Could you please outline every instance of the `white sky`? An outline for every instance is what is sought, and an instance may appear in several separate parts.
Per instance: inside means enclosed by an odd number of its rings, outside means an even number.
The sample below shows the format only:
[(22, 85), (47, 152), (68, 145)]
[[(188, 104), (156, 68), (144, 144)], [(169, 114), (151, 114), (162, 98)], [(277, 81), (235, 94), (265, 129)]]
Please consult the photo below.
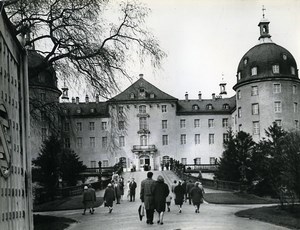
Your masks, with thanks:
[[(227, 86), (228, 97), (235, 94), (232, 88), (236, 82), (236, 73), (239, 62), (243, 55), (251, 48), (258, 43), (259, 31), (258, 24), (262, 17), (262, 5), (266, 7), (265, 16), (270, 22), (270, 32), (273, 42), (284, 47), (291, 52), (299, 66), (300, 60), (300, 0), (256, 0), (143, 0), (139, 0), (147, 5), (152, 10), (146, 22), (148, 27), (155, 37), (159, 40), (161, 47), (168, 55), (162, 64), (163, 69), (153, 72), (151, 68), (135, 66), (130, 71), (137, 81), (139, 73), (143, 73), (145, 79), (167, 93), (179, 99), (183, 99), (185, 92), (189, 93), (189, 99), (196, 99), (200, 90), (204, 98), (211, 98), (212, 93), (219, 94), (219, 84), (222, 79), (222, 73)], [(132, 83), (125, 81), (121, 86), (122, 91)]]

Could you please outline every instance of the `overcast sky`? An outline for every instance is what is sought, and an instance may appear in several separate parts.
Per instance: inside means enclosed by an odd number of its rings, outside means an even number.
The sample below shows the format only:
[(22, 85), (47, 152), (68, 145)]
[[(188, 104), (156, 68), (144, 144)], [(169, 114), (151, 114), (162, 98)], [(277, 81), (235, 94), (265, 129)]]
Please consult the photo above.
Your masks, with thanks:
[[(258, 43), (259, 33), (258, 23), (262, 18), (262, 5), (266, 7), (265, 16), (270, 22), (269, 27), (273, 42), (284, 47), (290, 51), (300, 66), (300, 0), (256, 0), (142, 0), (136, 0), (142, 2), (152, 10), (147, 19), (146, 25), (159, 41), (162, 49), (169, 55), (164, 61), (161, 69), (154, 73), (151, 68), (137, 65), (131, 68), (129, 72), (137, 81), (139, 73), (143, 73), (145, 79), (167, 93), (179, 99), (183, 99), (185, 92), (189, 93), (189, 99), (196, 99), (200, 90), (204, 98), (211, 98), (212, 93), (219, 93), (219, 84), (223, 78), (227, 85), (228, 97), (235, 94), (232, 88), (236, 82), (236, 72), (240, 60), (247, 51)], [(122, 90), (126, 89), (132, 82), (124, 81), (121, 86)], [(84, 96), (80, 96), (82, 101)]]
[[(134, 75), (144, 73), (144, 78), (162, 90), (180, 99), (184, 98), (185, 91), (189, 93), (189, 98), (196, 98), (200, 90), (204, 98), (210, 98), (212, 93), (219, 94), (219, 84), (223, 77), (227, 85), (228, 97), (235, 94), (232, 88), (236, 82), (236, 73), (239, 61), (246, 52), (258, 43), (259, 31), (258, 24), (262, 17), (262, 5), (266, 7), (265, 16), (270, 22), (270, 32), (273, 42), (289, 50), (293, 55), (299, 66), (300, 58), (300, 0), (287, 0), (283, 1), (275, 0), (256, 1), (251, 0), (156, 0), (139, 0), (145, 3), (152, 10), (147, 21), (148, 26), (160, 42), (161, 47), (169, 55), (163, 63), (163, 69), (153, 73), (150, 69), (136, 68)], [(122, 85), (123, 90), (131, 84), (127, 82)]]

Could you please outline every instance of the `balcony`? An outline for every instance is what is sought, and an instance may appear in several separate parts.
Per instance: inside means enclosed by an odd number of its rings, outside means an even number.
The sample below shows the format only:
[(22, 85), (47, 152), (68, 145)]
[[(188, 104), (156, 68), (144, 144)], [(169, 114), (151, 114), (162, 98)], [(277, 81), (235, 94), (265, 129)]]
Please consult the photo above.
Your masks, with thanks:
[(156, 152), (157, 150), (155, 145), (133, 145), (132, 152), (141, 152), (139, 151), (143, 152), (145, 151)]

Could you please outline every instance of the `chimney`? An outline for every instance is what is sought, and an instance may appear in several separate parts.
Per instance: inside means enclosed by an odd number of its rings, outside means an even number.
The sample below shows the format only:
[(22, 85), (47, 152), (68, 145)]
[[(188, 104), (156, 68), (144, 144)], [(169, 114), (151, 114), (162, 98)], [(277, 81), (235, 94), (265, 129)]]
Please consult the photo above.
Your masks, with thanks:
[(201, 91), (199, 91), (198, 96), (199, 101), (203, 100), (202, 99), (202, 95)]
[(99, 103), (99, 95), (97, 93), (96, 98), (96, 103)]
[(75, 99), (76, 98), (72, 97), (72, 103), (75, 103)]
[(76, 104), (79, 104), (79, 97), (76, 97)]
[(215, 100), (215, 93), (212, 93), (212, 99)]
[(139, 77), (142, 78), (143, 78), (143, 74), (139, 74)]
[(186, 92), (185, 95), (185, 100), (188, 101), (188, 92)]
[(85, 100), (86, 103), (89, 103), (89, 97), (90, 96), (86, 95)]

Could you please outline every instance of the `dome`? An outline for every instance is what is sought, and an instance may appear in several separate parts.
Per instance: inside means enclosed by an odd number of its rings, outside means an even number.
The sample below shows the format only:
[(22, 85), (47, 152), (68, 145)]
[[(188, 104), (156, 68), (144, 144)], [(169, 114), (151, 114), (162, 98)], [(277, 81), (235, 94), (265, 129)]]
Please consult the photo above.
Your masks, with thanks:
[(37, 70), (37, 66), (41, 64), (44, 59), (44, 57), (36, 52), (34, 51), (29, 51), (28, 54), (28, 72), (29, 82), (30, 86), (41, 86), (53, 88), (57, 89), (57, 80), (56, 73), (53, 67), (51, 66), (45, 69), (46, 70), (39, 71)]
[[(290, 52), (284, 48), (274, 43), (263, 43), (255, 46), (248, 51), (242, 58), (238, 66), (237, 75), (237, 83), (239, 83), (250, 80), (273, 77), (271, 78), (294, 78), (298, 79), (297, 66), (296, 62), (294, 58)], [(274, 68), (278, 68), (277, 72)]]

